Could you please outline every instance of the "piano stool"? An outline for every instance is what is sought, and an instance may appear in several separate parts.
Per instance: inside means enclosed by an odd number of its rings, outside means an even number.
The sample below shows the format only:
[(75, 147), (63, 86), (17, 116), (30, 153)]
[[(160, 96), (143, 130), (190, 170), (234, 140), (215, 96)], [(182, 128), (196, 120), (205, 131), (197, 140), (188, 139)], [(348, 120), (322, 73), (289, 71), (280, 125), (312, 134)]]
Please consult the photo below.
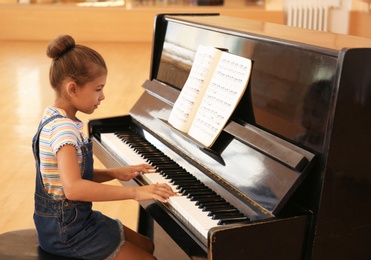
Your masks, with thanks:
[(68, 258), (56, 256), (48, 253), (42, 250), (39, 246), (37, 238), (37, 234), (36, 229), (24, 229), (7, 232), (0, 235), (0, 259), (15, 260), (71, 260), (74, 258)]

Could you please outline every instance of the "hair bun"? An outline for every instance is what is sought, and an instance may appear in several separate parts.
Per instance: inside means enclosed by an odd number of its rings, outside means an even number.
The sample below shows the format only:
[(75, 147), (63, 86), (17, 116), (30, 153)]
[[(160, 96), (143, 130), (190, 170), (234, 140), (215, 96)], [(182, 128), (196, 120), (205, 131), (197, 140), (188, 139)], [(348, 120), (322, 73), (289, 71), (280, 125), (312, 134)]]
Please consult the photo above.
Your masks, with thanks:
[(75, 41), (71, 36), (67, 35), (60, 35), (51, 42), (48, 45), (46, 53), (48, 57), (53, 59), (57, 59), (63, 55), (67, 52), (75, 47)]

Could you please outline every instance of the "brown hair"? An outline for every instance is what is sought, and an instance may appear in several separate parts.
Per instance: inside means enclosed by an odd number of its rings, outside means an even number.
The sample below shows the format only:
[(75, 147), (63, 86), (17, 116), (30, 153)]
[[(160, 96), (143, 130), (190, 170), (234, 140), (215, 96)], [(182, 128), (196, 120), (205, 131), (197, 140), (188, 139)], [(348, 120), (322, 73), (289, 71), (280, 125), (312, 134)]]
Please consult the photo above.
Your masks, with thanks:
[(104, 60), (100, 54), (91, 48), (81, 45), (76, 44), (74, 39), (68, 35), (60, 35), (51, 42), (49, 44), (46, 51), (47, 56), (53, 59), (50, 67), (49, 78), (51, 86), (60, 94), (60, 87), (64, 81), (64, 80), (69, 78), (73, 80), (78, 86), (82, 86), (87, 83), (93, 80), (98, 76), (107, 71), (107, 68)]

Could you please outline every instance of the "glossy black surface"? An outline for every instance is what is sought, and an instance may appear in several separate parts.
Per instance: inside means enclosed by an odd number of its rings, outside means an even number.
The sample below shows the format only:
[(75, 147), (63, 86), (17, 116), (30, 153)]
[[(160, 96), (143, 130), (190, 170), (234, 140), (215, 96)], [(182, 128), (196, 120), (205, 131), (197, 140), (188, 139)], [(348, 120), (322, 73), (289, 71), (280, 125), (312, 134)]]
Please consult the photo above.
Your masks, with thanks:
[[(248, 132), (264, 130), (280, 137), (285, 137), (288, 142), (281, 145), (289, 150), (293, 148), (289, 142), (317, 151), (323, 150), (324, 134), (328, 120), (331, 87), (331, 81), (325, 78), (333, 78), (336, 67), (336, 59), (327, 49), (320, 52), (301, 48), (288, 43), (279, 42), (243, 35), (227, 34), (223, 31), (212, 30), (193, 24), (189, 25), (170, 20), (159, 24), (157, 29), (161, 32), (158, 37), (160, 43), (155, 51), (157, 59), (153, 66), (151, 79), (165, 84), (156, 86), (156, 93), (169, 93), (169, 87), (181, 90), (188, 76), (196, 50), (200, 44), (225, 49), (234, 54), (252, 59), (253, 65), (249, 88), (232, 116), (233, 121), (242, 127), (242, 132)], [(204, 147), (186, 146), (190, 141), (186, 135), (179, 134), (170, 126), (162, 123), (167, 121), (172, 107), (149, 96), (143, 96), (130, 113), (144, 125), (151, 125), (151, 130), (157, 133), (172, 146), (180, 147), (181, 152), (202, 166), (206, 164), (206, 171), (216, 178), (220, 178), (232, 187), (270, 212), (276, 214), (296, 187), (305, 173), (307, 162), (299, 169), (296, 165), (289, 167), (271, 152), (255, 146), (251, 149), (252, 141), (237, 137), (237, 133), (229, 131), (223, 133), (207, 155), (198, 149), (208, 152)], [(273, 146), (273, 138), (264, 132), (260, 146)], [(304, 154), (303, 161), (312, 161), (313, 155)], [(315, 112), (320, 108), (314, 100), (324, 100), (321, 104), (321, 111)], [(318, 79), (326, 83), (314, 86)], [(305, 113), (315, 116), (308, 121)], [(174, 99), (169, 102), (174, 102), (178, 93), (174, 92)], [(217, 162), (209, 161), (210, 157), (214, 157)], [(289, 153), (280, 151), (285, 157)], [(307, 73), (297, 74), (299, 70)], [(253, 139), (261, 136), (260, 132)], [(305, 59), (306, 63), (298, 62)], [(159, 117), (163, 122), (158, 122)]]
[(276, 42), (270, 40), (252, 38), (247, 35), (229, 35), (221, 31), (212, 31), (194, 26), (169, 21), (167, 25), (158, 71), (154, 71), (154, 78), (178, 89), (182, 88), (188, 76), (196, 50), (199, 45), (211, 46), (228, 50), (228, 52), (250, 59), (254, 62), (249, 86), (251, 95), (246, 95), (232, 117), (237, 121), (256, 125), (294, 142), (319, 152), (323, 151), (324, 138), (329, 114), (330, 99), (335, 87), (334, 82), (337, 57), (324, 50), (320, 52), (302, 48), (288, 43)]
[[(148, 131), (155, 133), (157, 138), (170, 147), (192, 164), (197, 166), (202, 172), (215, 181), (216, 180), (232, 192), (238, 195), (239, 199), (244, 203), (256, 208), (256, 204), (264, 210), (275, 215), (287, 200), (289, 196), (297, 186), (301, 176), (309, 166), (305, 167), (303, 171), (298, 171), (289, 167), (282, 162), (274, 159), (256, 149), (251, 148), (245, 141), (232, 137), (238, 133), (224, 133), (228, 138), (221, 136), (218, 142), (222, 144), (223, 149), (219, 151), (215, 150), (223, 160), (223, 165), (207, 153), (204, 152), (202, 147), (194, 143), (185, 135), (171, 127), (166, 121), (171, 111), (171, 106), (151, 94), (144, 93), (130, 112), (131, 116), (137, 120), (143, 125), (148, 126)], [(313, 159), (313, 155), (310, 153), (281, 140), (277, 140), (272, 136), (267, 133), (262, 133), (256, 129), (263, 140), (262, 142), (279, 142), (290, 151), (293, 150), (307, 157), (308, 162)], [(254, 219), (264, 217), (265, 214), (254, 213), (251, 217)], [(249, 128), (243, 127), (244, 132), (252, 131)], [(166, 90), (166, 85), (161, 87)]]
[[(166, 225), (157, 221), (184, 251), (189, 251), (180, 241), (176, 234), (170, 235), (172, 227), (181, 229), (202, 248), (209, 259), (278, 259), (366, 259), (371, 253), (369, 246), (371, 203), (371, 181), (367, 162), (371, 156), (371, 122), (369, 118), (371, 111), (371, 41), (347, 36), (321, 33), (252, 21), (213, 15), (174, 16), (158, 15), (156, 25), (150, 78), (142, 85), (146, 90), (127, 116), (90, 122), (90, 134), (95, 137), (95, 152), (109, 164), (115, 165), (115, 161), (99, 144), (99, 132), (107, 132), (129, 126), (138, 130), (144, 138), (162, 149), (199, 179), (250, 218), (251, 222), (237, 225), (227, 225), (220, 229), (210, 230), (208, 242), (199, 242), (190, 228), (162, 205), (150, 214), (149, 205), (141, 205), (154, 220), (158, 214), (168, 214), (172, 220)], [(167, 122), (172, 107), (188, 75), (196, 49), (199, 44), (214, 46), (253, 60), (253, 69), (248, 90), (215, 145), (207, 149), (173, 128)], [(313, 35), (319, 38), (309, 39)]]

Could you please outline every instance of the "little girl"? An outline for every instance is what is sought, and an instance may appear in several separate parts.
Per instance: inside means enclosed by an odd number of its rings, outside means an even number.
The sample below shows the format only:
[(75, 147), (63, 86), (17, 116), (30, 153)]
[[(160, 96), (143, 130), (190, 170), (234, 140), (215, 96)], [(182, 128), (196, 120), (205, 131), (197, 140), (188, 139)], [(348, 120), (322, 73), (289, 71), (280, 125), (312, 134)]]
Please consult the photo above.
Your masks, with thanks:
[(58, 37), (47, 46), (47, 56), (52, 59), (49, 76), (51, 86), (55, 91), (56, 97), (54, 105), (46, 108), (38, 130), (33, 140), (33, 150), (36, 162), (37, 175), (36, 180), (35, 205), (34, 219), (38, 234), (40, 247), (47, 252), (57, 255), (74, 258), (92, 260), (97, 259), (156, 259), (153, 255), (154, 247), (152, 241), (122, 225), (120, 221), (111, 219), (99, 212), (92, 210), (92, 201), (105, 201), (129, 199), (141, 200), (154, 199), (165, 202), (168, 197), (176, 195), (168, 185), (159, 184), (137, 187), (127, 187), (101, 184), (115, 178), (126, 181), (137, 176), (139, 172), (147, 173), (152, 167), (147, 164), (102, 170), (93, 169), (92, 150), (92, 145), (90, 141), (83, 133), (83, 123), (76, 118), (77, 111), (91, 115), (104, 98), (103, 90), (106, 82), (107, 70), (105, 63), (100, 54), (88, 47), (76, 44), (72, 36), (64, 35)]

